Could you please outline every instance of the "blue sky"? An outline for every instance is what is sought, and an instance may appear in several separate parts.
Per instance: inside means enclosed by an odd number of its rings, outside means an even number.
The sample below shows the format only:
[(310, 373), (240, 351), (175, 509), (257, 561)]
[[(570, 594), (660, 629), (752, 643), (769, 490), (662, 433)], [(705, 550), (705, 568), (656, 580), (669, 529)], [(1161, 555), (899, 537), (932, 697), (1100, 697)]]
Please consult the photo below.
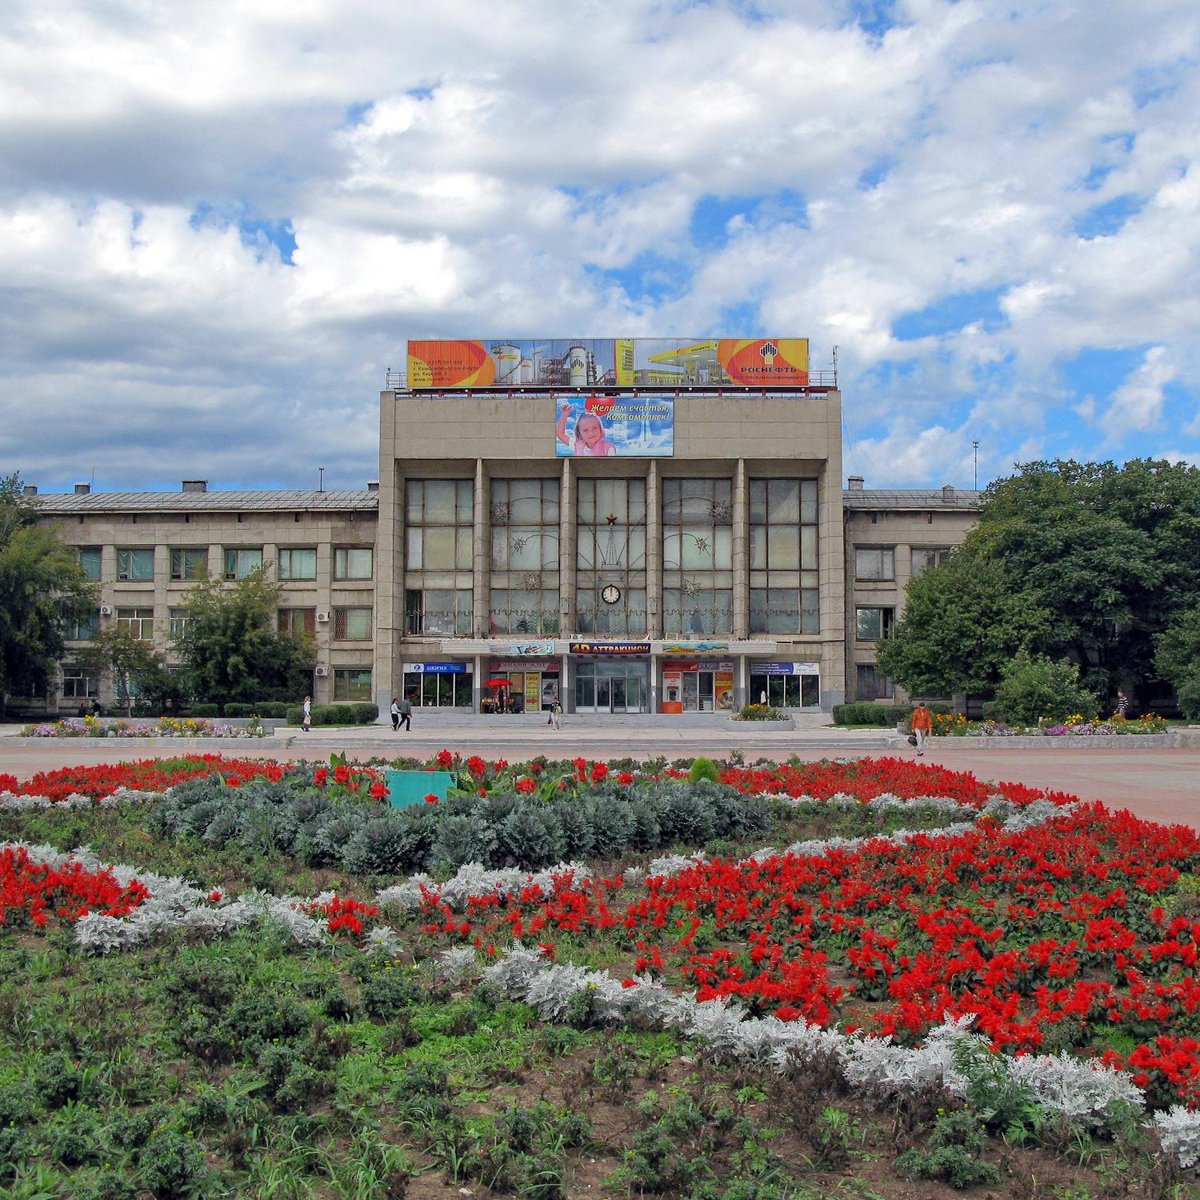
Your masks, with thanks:
[(878, 487), (984, 484), (1030, 459), (1161, 457), (1200, 463), (1200, 136), (1200, 14), (1191, 0), (1015, 3), (926, 0), (632, 0), (547, 6), (542, 0), (448, 0), (436, 5), (254, 0), (218, 9), (117, 0), (9, 0), (0, 11), (0, 464), (49, 492), (86, 480), (103, 490), (177, 489), (182, 478), (207, 478), (212, 488), (313, 486), (360, 487), (377, 476), (377, 401), (387, 368), (402, 368), (406, 338), (808, 336), (815, 368), (838, 364), (844, 406), (845, 470)]

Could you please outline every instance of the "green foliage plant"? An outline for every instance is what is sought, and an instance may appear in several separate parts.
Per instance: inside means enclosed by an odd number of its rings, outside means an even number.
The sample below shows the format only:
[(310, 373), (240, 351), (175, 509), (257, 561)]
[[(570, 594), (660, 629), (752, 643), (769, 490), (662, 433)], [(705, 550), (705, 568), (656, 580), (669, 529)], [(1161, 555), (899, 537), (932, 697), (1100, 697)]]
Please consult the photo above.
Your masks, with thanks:
[(1023, 651), (1007, 666), (996, 689), (995, 705), (998, 714), (1007, 721), (1023, 725), (1036, 725), (1041, 719), (1055, 724), (1073, 716), (1092, 717), (1099, 708), (1097, 696), (1080, 685), (1078, 665), (1064, 660), (1054, 661), (1041, 654), (1031, 655)]
[(1180, 614), (1159, 637), (1156, 644), (1155, 665), (1160, 676), (1173, 685), (1180, 708), (1189, 720), (1200, 720), (1200, 603)]
[(701, 756), (694, 760), (689, 771), (689, 780), (694, 783), (703, 780), (713, 782), (719, 782), (719, 772), (717, 766), (711, 759)]

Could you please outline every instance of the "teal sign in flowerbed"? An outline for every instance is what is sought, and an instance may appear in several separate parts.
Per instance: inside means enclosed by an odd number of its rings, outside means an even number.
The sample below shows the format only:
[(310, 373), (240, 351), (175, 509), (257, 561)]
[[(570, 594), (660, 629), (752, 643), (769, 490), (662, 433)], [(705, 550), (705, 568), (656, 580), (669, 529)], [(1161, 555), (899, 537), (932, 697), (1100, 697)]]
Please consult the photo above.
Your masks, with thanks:
[(450, 772), (409, 770), (384, 770), (385, 782), (389, 792), (388, 801), (393, 808), (402, 808), (414, 804), (424, 803), (426, 795), (435, 795), (439, 801), (444, 801), (453, 782), (453, 776)]

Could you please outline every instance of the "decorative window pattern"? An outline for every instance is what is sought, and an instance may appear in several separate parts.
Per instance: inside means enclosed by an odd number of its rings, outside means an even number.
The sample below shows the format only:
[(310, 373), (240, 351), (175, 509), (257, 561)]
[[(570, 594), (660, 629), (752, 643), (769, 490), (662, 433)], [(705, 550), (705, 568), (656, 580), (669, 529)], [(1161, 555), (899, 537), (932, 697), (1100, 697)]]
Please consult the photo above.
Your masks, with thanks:
[(665, 479), (662, 485), (663, 625), (666, 636), (728, 634), (733, 632), (732, 519), (732, 482), (727, 479)]
[(526, 480), (493, 480), (491, 487), (491, 586), (489, 604), (489, 625), (492, 634), (545, 635), (559, 632), (559, 483), (557, 479), (530, 479)]
[(750, 512), (749, 535), (750, 579), (749, 613), (751, 633), (810, 634), (820, 633), (818, 557), (818, 487), (816, 479), (759, 479), (750, 481)]
[(620, 635), (644, 635), (647, 628), (646, 583), (646, 550), (647, 528), (646, 489), (645, 479), (580, 479), (577, 484), (577, 580), (576, 629), (581, 633)]

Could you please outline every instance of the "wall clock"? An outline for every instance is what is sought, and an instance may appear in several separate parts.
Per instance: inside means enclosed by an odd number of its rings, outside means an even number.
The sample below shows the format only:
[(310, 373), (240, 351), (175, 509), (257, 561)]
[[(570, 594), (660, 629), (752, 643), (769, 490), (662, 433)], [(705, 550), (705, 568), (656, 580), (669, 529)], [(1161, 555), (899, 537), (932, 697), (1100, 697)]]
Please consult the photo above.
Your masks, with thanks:
[(604, 586), (601, 595), (604, 602), (611, 605), (617, 603), (621, 598), (621, 592), (619, 588), (612, 584)]

